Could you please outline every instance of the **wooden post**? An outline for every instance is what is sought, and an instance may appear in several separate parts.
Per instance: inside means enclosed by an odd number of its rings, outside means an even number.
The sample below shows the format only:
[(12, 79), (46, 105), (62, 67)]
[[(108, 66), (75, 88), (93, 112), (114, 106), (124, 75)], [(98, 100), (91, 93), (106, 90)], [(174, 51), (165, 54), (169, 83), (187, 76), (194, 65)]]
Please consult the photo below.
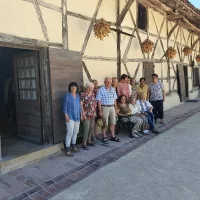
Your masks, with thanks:
[[(120, 79), (121, 73), (121, 34), (118, 30), (117, 33), (117, 75), (118, 79)], [(120, 0), (117, 0), (117, 20), (120, 14)], [(119, 28), (121, 27), (117, 27), (117, 29)]]
[(2, 159), (2, 155), (1, 142), (1, 134), (0, 136), (0, 162)]

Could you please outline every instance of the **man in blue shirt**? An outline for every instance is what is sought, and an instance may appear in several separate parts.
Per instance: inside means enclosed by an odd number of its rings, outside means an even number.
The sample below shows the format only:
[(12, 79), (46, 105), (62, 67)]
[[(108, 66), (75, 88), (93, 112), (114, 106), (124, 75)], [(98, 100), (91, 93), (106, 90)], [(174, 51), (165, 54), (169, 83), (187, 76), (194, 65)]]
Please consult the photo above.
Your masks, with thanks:
[[(116, 91), (112, 86), (111, 88), (112, 80), (112, 79), (108, 77), (104, 79), (104, 82), (105, 86), (102, 86), (98, 91), (96, 98), (98, 102), (99, 114), (100, 117), (104, 118), (107, 127), (109, 122), (111, 135), (110, 139), (111, 141), (120, 142), (119, 137), (118, 139), (115, 135), (116, 116), (116, 108), (117, 110), (116, 102), (117, 96)], [(103, 143), (107, 143), (108, 141), (106, 135), (106, 129), (105, 127), (102, 131), (103, 137), (102, 139)]]

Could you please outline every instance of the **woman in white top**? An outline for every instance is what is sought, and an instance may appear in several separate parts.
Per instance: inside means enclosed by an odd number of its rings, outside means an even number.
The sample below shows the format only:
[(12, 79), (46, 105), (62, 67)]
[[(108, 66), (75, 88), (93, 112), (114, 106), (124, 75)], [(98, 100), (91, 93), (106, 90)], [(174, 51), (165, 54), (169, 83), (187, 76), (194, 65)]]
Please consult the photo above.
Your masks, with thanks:
[(146, 100), (146, 95), (144, 93), (140, 93), (140, 100), (137, 101), (136, 104), (139, 109), (139, 110), (141, 114), (146, 116), (148, 119), (148, 123), (150, 127), (150, 130), (155, 133), (158, 134), (158, 131), (155, 130), (154, 123), (154, 117), (152, 112), (153, 106), (147, 101)]
[(136, 98), (134, 97), (130, 97), (129, 102), (129, 108), (131, 109), (132, 113), (132, 115), (136, 116), (143, 120), (142, 127), (141, 126), (141, 131), (146, 134), (148, 134), (149, 133), (148, 128), (149, 130), (148, 119), (144, 114), (143, 116), (139, 110), (139, 108), (136, 104)]

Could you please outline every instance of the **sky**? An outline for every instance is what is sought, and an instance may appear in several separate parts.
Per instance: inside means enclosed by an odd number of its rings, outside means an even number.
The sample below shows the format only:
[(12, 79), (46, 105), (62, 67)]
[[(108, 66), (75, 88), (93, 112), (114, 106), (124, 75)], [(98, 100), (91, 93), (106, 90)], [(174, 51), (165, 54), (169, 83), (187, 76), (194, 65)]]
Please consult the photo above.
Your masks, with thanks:
[(200, 0), (189, 0), (194, 6), (200, 9)]

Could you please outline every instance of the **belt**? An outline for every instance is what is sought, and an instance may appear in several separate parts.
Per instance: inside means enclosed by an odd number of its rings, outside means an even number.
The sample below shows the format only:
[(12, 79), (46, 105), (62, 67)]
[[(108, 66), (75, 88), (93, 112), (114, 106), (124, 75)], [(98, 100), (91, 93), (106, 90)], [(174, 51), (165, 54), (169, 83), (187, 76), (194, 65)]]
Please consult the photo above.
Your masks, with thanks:
[(115, 105), (102, 105), (100, 106), (107, 107), (113, 107)]

